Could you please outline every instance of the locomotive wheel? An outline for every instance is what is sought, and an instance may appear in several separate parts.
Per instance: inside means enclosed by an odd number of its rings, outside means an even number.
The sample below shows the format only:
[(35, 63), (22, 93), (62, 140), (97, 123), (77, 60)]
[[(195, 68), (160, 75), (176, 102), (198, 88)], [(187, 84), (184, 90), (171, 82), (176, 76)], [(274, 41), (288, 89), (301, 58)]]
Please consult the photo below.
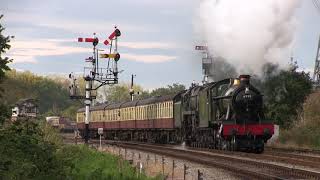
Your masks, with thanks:
[(255, 153), (259, 154), (263, 153), (264, 149), (264, 143), (262, 142), (260, 147), (258, 147), (255, 149)]

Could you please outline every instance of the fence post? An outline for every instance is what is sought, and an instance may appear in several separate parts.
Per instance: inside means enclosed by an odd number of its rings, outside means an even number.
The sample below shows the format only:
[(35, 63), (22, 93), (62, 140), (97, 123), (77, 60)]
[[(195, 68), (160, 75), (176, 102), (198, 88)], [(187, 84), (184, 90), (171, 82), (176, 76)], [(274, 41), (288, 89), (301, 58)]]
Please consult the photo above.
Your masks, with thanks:
[(172, 180), (174, 179), (174, 171), (175, 165), (175, 161), (173, 159), (172, 164)]
[(197, 172), (198, 176), (197, 179), (199, 180), (203, 180), (203, 172), (202, 174), (198, 168), (198, 174)]
[(187, 179), (186, 178), (187, 171), (188, 167), (184, 164), (184, 175), (183, 180)]
[(164, 177), (164, 157), (162, 155), (162, 173)]
[(148, 167), (148, 163), (149, 159), (150, 159), (149, 154), (147, 154), (146, 165), (146, 169)]

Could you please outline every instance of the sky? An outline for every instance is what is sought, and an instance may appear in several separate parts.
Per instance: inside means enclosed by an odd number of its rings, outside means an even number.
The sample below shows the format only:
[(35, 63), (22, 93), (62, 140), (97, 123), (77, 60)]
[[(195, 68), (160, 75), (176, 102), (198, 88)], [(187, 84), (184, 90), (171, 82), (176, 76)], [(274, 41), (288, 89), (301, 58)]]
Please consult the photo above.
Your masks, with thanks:
[[(20, 71), (28, 70), (40, 75), (59, 75), (67, 77), (70, 72), (83, 73), (83, 66), (88, 66), (84, 59), (90, 56), (92, 51), (90, 44), (76, 42), (78, 37), (92, 37), (94, 31), (101, 40), (106, 39), (113, 30), (115, 25), (119, 28), (122, 34), (119, 40), (119, 52), (121, 56), (118, 69), (123, 70), (119, 77), (120, 82), (129, 82), (132, 74), (136, 75), (135, 82), (145, 88), (151, 89), (168, 85), (174, 83), (180, 83), (189, 86), (193, 80), (198, 82), (202, 80), (201, 60), (202, 54), (194, 50), (194, 46), (200, 44), (205, 41), (198, 31), (199, 21), (198, 17), (200, 0), (177, 0), (173, 1), (167, 0), (119, 0), (115, 1), (97, 0), (88, 1), (84, 0), (56, 0), (52, 1), (46, 0), (0, 0), (0, 14), (5, 14), (1, 23), (6, 27), (6, 34), (15, 36), (11, 43), (12, 47), (7, 55), (15, 60), (10, 66)], [(311, 0), (304, 0), (295, 12), (296, 24), (295, 38), (292, 48), (292, 53), (301, 69), (309, 70), (313, 69), (317, 43), (320, 33), (320, 14), (313, 5)], [(98, 48), (107, 50), (109, 47), (99, 43)]]

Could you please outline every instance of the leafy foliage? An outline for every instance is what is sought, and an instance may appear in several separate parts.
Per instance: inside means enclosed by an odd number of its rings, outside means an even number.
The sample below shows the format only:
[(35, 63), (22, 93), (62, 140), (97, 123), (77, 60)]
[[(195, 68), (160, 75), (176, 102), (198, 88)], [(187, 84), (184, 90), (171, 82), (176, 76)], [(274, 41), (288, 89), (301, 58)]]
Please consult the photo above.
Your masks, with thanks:
[[(1, 21), (2, 17), (3, 19), (3, 15), (0, 15), (0, 84), (2, 83), (5, 77), (5, 72), (10, 70), (9, 66), (8, 68), (8, 63), (9, 63), (13, 60), (6, 57), (2, 57), (3, 54), (7, 52), (6, 51), (10, 49), (11, 46), (9, 44), (10, 40), (10, 36), (4, 36), (2, 32), (6, 29), (2, 26)], [(10, 116), (8, 107), (6, 107), (2, 100), (3, 96), (3, 90), (0, 86), (0, 125), (5, 121), (5, 119), (9, 118)]]
[(313, 148), (320, 149), (320, 114), (319, 110), (320, 104), (320, 92), (318, 91), (309, 95), (303, 106), (303, 111), (299, 113), (300, 121), (294, 124), (293, 128), (281, 132), (280, 135), (280, 141), (283, 143), (289, 144), (294, 146), (303, 147)]
[(280, 70), (277, 65), (271, 64), (266, 64), (264, 67), (264, 80), (262, 84), (262, 89), (265, 96), (266, 108), (266, 114), (269, 119), (274, 119), (277, 124), (284, 128), (288, 128), (292, 126), (295, 120), (297, 120), (297, 116), (302, 109), (303, 104), (307, 96), (311, 93), (312, 87), (312, 83), (308, 73), (302, 72), (298, 72), (296, 67), (294, 67), (289, 70)]
[[(123, 83), (112, 86), (104, 86), (102, 89), (100, 99), (101, 100), (111, 103), (115, 103), (119, 102), (130, 101), (131, 97), (129, 93), (130, 89), (130, 85), (126, 83)], [(135, 99), (140, 98), (141, 98), (142, 95), (148, 94), (148, 92), (144, 91), (141, 86), (135, 84), (133, 88), (135, 92)], [(136, 94), (139, 92), (139, 95)]]
[(1, 130), (0, 135), (0, 144), (1, 142), (0, 151), (1, 156), (0, 161), (0, 176), (6, 179), (32, 179), (37, 178), (41, 179), (53, 177), (60, 179), (64, 176), (63, 173), (63, 166), (61, 165), (59, 160), (55, 157), (56, 145), (50, 142), (43, 139), (43, 133), (39, 126), (35, 123), (31, 121), (18, 121), (8, 127)]
[(65, 84), (48, 78), (35, 75), (30, 72), (19, 72), (12, 70), (6, 73), (7, 77), (1, 86), (5, 89), (4, 94), (3, 102), (6, 104), (12, 105), (16, 103), (19, 99), (30, 98), (37, 99), (39, 103), (40, 113), (43, 114), (47, 113), (48, 114), (60, 115), (62, 114), (68, 117), (73, 118), (75, 117), (75, 112), (81, 105), (79, 102), (70, 100), (69, 96), (69, 92)]
[[(3, 32), (5, 29), (0, 22), (0, 83), (2, 82), (5, 76), (5, 71), (7, 71), (11, 69), (8, 67), (8, 63), (9, 63), (13, 60), (6, 57), (2, 57), (2, 54), (6, 53), (6, 51), (10, 49), (11, 46), (9, 44), (10, 40), (10, 36), (5, 36), (4, 37)], [(3, 17), (3, 15), (0, 15), (0, 21)]]
[[(98, 97), (101, 99), (106, 99), (104, 100), (110, 103), (115, 103), (119, 102), (130, 101), (131, 97), (129, 93), (130, 89), (130, 85), (129, 84), (121, 83), (123, 84), (114, 85), (116, 86), (105, 87), (102, 92), (102, 96)], [(134, 88), (135, 94), (134, 99), (143, 99), (154, 96), (172, 95), (177, 93), (185, 89), (185, 87), (186, 86), (176, 83), (172, 85), (168, 85), (167, 87), (163, 87), (155, 89), (149, 93), (149, 92), (145, 90), (144, 91), (142, 87), (138, 85), (134, 85), (133, 90)], [(139, 92), (139, 94), (136, 93)]]
[(3, 124), (4, 121), (9, 118), (11, 114), (10, 113), (10, 109), (6, 106), (0, 103), (0, 125)]
[(43, 122), (37, 123), (40, 120), (23, 119), (0, 129), (0, 152), (1, 156), (0, 161), (0, 179), (133, 179), (150, 179), (143, 175), (138, 178), (134, 173), (134, 169), (126, 161), (122, 161), (117, 157), (90, 149), (85, 146), (62, 145), (61, 138), (55, 129)]
[(155, 89), (150, 93), (150, 96), (155, 96), (168, 95), (172, 95), (177, 94), (177, 93), (182, 91), (185, 90), (185, 86), (181, 84), (175, 83), (172, 85), (168, 85), (167, 87), (163, 87)]

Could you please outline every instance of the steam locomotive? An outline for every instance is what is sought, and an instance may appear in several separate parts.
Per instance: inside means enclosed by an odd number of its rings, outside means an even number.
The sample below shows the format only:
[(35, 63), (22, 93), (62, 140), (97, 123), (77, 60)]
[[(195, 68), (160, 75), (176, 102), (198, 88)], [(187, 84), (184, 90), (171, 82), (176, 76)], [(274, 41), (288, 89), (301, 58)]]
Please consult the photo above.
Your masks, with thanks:
[[(244, 151), (260, 153), (264, 151), (264, 144), (270, 139), (274, 132), (274, 124), (269, 120), (264, 117), (263, 108), (263, 98), (260, 92), (250, 83), (250, 75), (241, 75), (237, 78), (231, 78), (206, 84), (201, 86), (195, 84), (186, 90), (173, 95), (161, 96), (153, 97), (141, 100), (96, 106), (91, 109), (91, 119), (89, 127), (90, 131), (89, 136), (93, 138), (98, 136), (98, 128), (103, 128), (103, 136), (107, 139), (133, 141), (142, 141), (156, 143), (180, 143), (184, 142), (189, 146), (194, 147), (211, 148), (238, 151)], [(83, 136), (85, 126), (84, 121), (85, 113), (84, 108), (78, 110), (77, 115), (77, 126)]]

